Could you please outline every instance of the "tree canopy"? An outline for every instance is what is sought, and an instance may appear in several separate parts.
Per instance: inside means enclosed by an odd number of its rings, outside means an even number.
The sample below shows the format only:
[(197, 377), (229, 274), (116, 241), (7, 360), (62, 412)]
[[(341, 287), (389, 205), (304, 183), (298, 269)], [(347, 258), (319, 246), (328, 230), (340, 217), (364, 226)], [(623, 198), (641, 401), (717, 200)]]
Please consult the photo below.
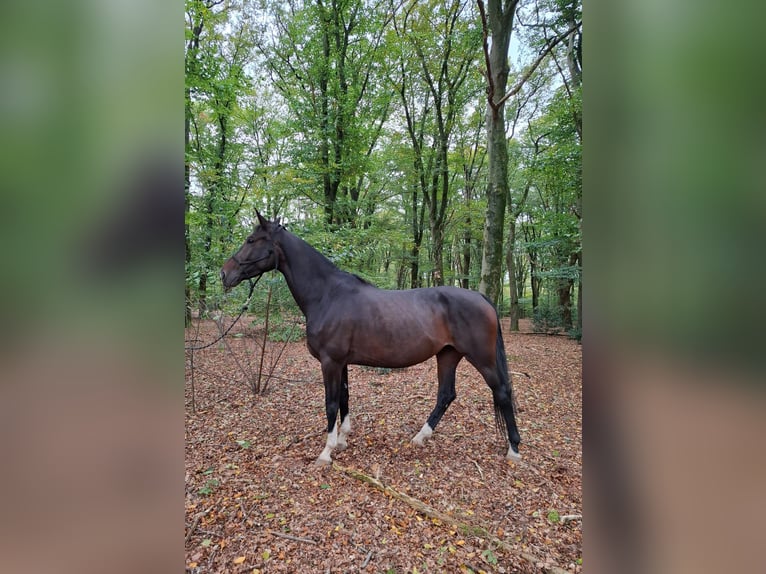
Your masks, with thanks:
[[(580, 1), (548, 0), (471, 2), (460, 0), (288, 0), (186, 0), (186, 320), (222, 303), (217, 270), (256, 222), (255, 210), (282, 220), (339, 265), (389, 289), (452, 284), (483, 291), (505, 312), (518, 317), (539, 315), (568, 330), (580, 326), (581, 248), (582, 31)], [(496, 43), (505, 34), (507, 47)]]

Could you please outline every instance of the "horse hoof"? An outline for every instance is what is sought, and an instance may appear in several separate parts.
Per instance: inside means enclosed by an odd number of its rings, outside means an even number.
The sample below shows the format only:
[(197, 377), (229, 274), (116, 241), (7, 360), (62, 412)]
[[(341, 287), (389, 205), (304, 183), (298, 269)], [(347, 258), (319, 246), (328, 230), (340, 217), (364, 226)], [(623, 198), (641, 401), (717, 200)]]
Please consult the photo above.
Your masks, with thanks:
[(416, 438), (411, 439), (411, 444), (416, 446), (423, 447), (424, 445), (423, 439), (418, 437), (414, 437)]
[(335, 449), (335, 452), (341, 452), (347, 449), (348, 447), (348, 445), (344, 443), (338, 443)]
[(331, 460), (327, 460), (320, 457), (315, 460), (314, 465), (315, 467), (320, 468), (325, 468), (329, 467), (332, 463), (332, 461)]
[(518, 452), (514, 452), (512, 448), (509, 448), (505, 458), (509, 461), (512, 462), (520, 462), (521, 460), (521, 456)]

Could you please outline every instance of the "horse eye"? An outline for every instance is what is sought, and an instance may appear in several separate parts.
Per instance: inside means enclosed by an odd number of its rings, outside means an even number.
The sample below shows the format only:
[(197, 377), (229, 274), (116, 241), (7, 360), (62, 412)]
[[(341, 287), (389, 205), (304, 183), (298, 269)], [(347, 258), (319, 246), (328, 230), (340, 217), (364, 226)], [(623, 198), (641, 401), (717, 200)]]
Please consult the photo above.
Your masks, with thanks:
[(251, 237), (248, 237), (247, 239), (247, 243), (252, 244), (254, 241), (255, 240)]

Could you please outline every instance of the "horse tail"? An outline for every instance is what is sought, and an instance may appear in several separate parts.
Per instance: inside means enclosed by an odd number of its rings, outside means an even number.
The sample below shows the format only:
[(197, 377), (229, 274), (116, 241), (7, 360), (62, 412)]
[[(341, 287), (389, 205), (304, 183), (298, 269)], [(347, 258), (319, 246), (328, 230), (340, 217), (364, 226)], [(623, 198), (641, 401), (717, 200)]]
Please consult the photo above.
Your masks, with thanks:
[[(496, 349), (496, 367), (500, 385), (506, 388), (510, 399), (513, 411), (515, 417), (517, 413), (517, 405), (515, 396), (513, 392), (511, 376), (509, 372), (507, 359), (501, 327), (499, 314), (495, 308), (497, 326)], [(500, 434), (506, 439), (510, 439), (504, 414), (500, 405), (494, 398), (494, 392), (493, 397), (496, 427)], [(484, 298), (491, 303), (486, 297)]]
[(514, 415), (517, 415), (517, 406), (515, 394), (513, 393), (512, 380), (508, 367), (507, 358), (499, 318), (498, 316), (497, 327), (496, 358), (498, 368), (498, 372), (501, 380), (501, 384), (505, 385), (511, 398)]

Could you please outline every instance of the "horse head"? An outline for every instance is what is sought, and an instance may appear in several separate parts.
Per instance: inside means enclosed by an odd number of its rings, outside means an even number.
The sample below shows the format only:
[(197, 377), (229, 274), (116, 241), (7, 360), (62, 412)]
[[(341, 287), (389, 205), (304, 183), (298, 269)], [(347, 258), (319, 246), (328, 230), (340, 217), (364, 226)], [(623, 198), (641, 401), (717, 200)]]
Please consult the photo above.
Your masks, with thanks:
[(274, 243), (274, 234), (283, 227), (276, 221), (269, 221), (256, 211), (259, 223), (234, 255), (225, 262), (221, 270), (220, 276), (225, 290), (229, 290), (245, 280), (257, 277), (268, 271), (277, 269), (279, 265), (279, 259)]

